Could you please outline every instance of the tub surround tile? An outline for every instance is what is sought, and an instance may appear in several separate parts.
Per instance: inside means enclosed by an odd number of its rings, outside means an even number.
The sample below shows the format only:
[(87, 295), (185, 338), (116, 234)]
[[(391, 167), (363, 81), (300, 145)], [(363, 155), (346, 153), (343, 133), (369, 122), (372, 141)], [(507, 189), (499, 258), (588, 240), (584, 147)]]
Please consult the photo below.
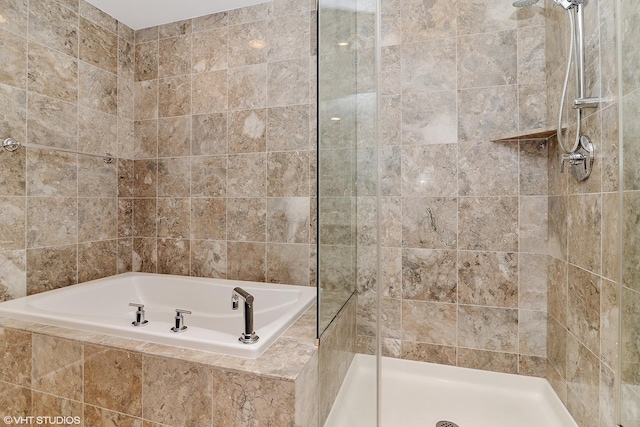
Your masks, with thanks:
[(227, 159), (223, 156), (199, 156), (190, 159), (191, 175), (191, 197), (226, 197), (227, 168)]
[(118, 239), (117, 244), (117, 250), (118, 254), (117, 261), (117, 273), (133, 272), (133, 238), (128, 238), (126, 239)]
[(81, 16), (86, 18), (99, 25), (112, 33), (117, 33), (117, 28), (118, 22), (114, 18), (110, 16), (106, 13), (87, 2), (83, 0), (79, 0), (79, 12)]
[(115, 275), (117, 271), (117, 245), (116, 240), (103, 241), (84, 243), (78, 245), (78, 283), (110, 276)]
[(158, 157), (182, 157), (189, 156), (191, 147), (191, 119), (187, 116), (175, 117), (159, 119), (157, 123), (158, 125), (158, 140)]
[[(82, 399), (83, 381), (83, 347), (82, 342), (56, 338), (49, 336), (34, 334), (32, 343), (33, 348), (32, 386), (35, 390), (78, 401)], [(35, 411), (39, 413), (50, 413), (46, 412)]]
[(295, 383), (279, 381), (268, 378), (256, 378), (239, 372), (214, 370), (214, 381), (216, 385), (216, 391), (213, 403), (213, 424), (220, 426), (235, 426), (249, 422), (253, 424), (264, 423), (265, 425), (292, 426), (296, 425), (295, 416), (295, 392)]
[(195, 73), (202, 73), (227, 69), (228, 67), (228, 51), (229, 41), (228, 28), (224, 27), (212, 29), (210, 31), (194, 33), (192, 37), (192, 71)]
[(117, 35), (108, 31), (84, 18), (80, 18), (79, 32), (80, 36), (79, 51), (79, 59), (116, 75), (118, 64), (118, 39)]
[(189, 185), (190, 163), (188, 158), (183, 157), (181, 158), (167, 158), (158, 160), (158, 197), (189, 197), (190, 191)]
[(194, 364), (184, 363), (177, 360), (147, 356), (142, 357), (142, 391), (144, 398), (142, 405), (142, 413), (144, 418), (156, 422), (173, 425), (210, 426), (212, 421), (213, 374), (210, 368)]
[(148, 80), (153, 80), (158, 78), (158, 41), (156, 40), (143, 43), (136, 43), (135, 48), (135, 66), (134, 77), (136, 82)]
[(146, 80), (144, 81), (136, 81), (133, 86), (134, 100), (134, 113), (133, 118), (136, 120), (144, 120), (158, 118), (158, 80)]
[[(115, 198), (80, 198), (78, 201), (78, 242), (97, 241), (111, 239), (115, 239), (117, 234), (118, 210), (118, 200)], [(130, 236), (130, 222), (128, 228)], [(128, 217), (130, 219), (131, 210)], [(132, 208), (131, 202), (129, 205)]]
[(76, 242), (77, 238), (77, 198), (69, 197), (32, 197), (27, 200), (27, 247), (31, 248), (47, 246), (71, 244)]
[(79, 64), (78, 81), (78, 100), (80, 105), (104, 112), (113, 115), (117, 115), (117, 77), (110, 73), (101, 69), (85, 63), (81, 61)]
[(157, 198), (157, 205), (156, 217), (157, 227), (157, 237), (181, 238), (185, 238), (189, 236), (190, 212), (190, 200), (187, 198)]
[(223, 155), (227, 153), (227, 113), (216, 113), (218, 114), (196, 115), (192, 116), (192, 145), (191, 152), (192, 156), (203, 155)]
[(28, 80), (29, 90), (43, 95), (48, 96), (72, 103), (78, 102), (78, 61), (75, 59), (64, 54), (54, 51), (36, 43), (29, 43), (28, 62)]
[[(28, 97), (29, 101), (27, 127), (28, 125), (28, 142), (49, 146), (71, 149), (75, 150), (77, 146), (78, 109), (77, 105), (46, 96), (42, 96), (34, 93), (29, 93)], [(24, 150), (38, 154), (41, 150)]]
[(224, 240), (227, 235), (227, 201), (223, 198), (194, 198), (191, 202), (191, 239), (203, 239)]
[[(102, 155), (106, 153), (113, 154), (118, 153), (117, 117), (113, 115), (86, 108), (80, 108), (78, 120), (78, 149), (81, 151)], [(86, 160), (83, 156), (81, 159)]]
[(296, 104), (304, 104), (310, 102), (308, 84), (310, 77), (310, 66), (308, 58), (269, 63), (268, 65), (267, 74), (267, 96), (266, 103), (268, 107), (282, 106)]
[(2, 368), (0, 371), (0, 379), (5, 382), (25, 387), (31, 387), (31, 376), (32, 358), (31, 360), (32, 344), (31, 333), (23, 331), (2, 328), (0, 331), (0, 342), (4, 351), (1, 356)]
[(4, 251), (25, 249), (25, 231), (26, 227), (25, 223), (26, 201), (23, 197), (0, 197), (0, 217), (5, 218), (0, 224), (0, 250)]
[(157, 242), (155, 238), (133, 238), (132, 271), (138, 272), (157, 273)]
[(227, 110), (228, 104), (227, 88), (228, 74), (227, 70), (221, 70), (210, 72), (192, 75), (192, 108), (194, 114), (202, 114), (214, 112), (218, 112)]
[(158, 77), (163, 78), (188, 74), (191, 69), (191, 36), (189, 34), (166, 38), (160, 38), (158, 48), (159, 53), (158, 64)]
[(266, 281), (266, 243), (238, 242), (233, 242), (229, 241), (227, 244), (227, 279), (236, 280), (257, 281), (262, 282)]
[(77, 255), (77, 249), (75, 245), (67, 246), (53, 247), (27, 250), (27, 295), (38, 293), (70, 285), (77, 283), (77, 267), (76, 263)]
[(18, 298), (26, 295), (27, 290), (26, 277), (26, 251), (20, 250), (18, 251), (10, 251), (0, 252), (0, 301), (7, 301), (11, 299)]
[(556, 304), (548, 299), (548, 287), (549, 273), (548, 273), (550, 261), (548, 255), (520, 253), (518, 264), (519, 269), (518, 308), (528, 310), (547, 311), (548, 304)]
[(436, 39), (441, 39), (446, 37), (455, 36), (457, 28), (456, 9), (451, 7), (446, 1), (438, 0), (426, 4), (423, 2), (415, 0), (402, 2), (400, 11), (402, 22), (402, 41), (406, 43), (425, 40)]
[(163, 117), (182, 116), (191, 114), (191, 79), (187, 76), (180, 76), (176, 77), (165, 78), (159, 80), (158, 95), (158, 116)]
[(53, 3), (37, 0), (29, 3), (29, 38), (34, 41), (73, 57), (77, 57), (78, 53), (78, 17), (77, 13), (56, 2)]
[[(83, 410), (84, 421), (85, 425), (90, 425), (96, 427), (143, 427), (143, 420), (105, 409), (85, 404)], [(144, 423), (145, 426), (152, 423)]]
[(161, 274), (166, 274), (188, 276), (190, 269), (190, 240), (184, 239), (164, 238), (157, 241), (157, 259), (158, 261), (157, 272)]
[(127, 159), (119, 159), (118, 164), (118, 187), (117, 198), (129, 198), (133, 197), (134, 175), (134, 161)]
[(0, 28), (14, 33), (20, 35), (25, 36), (27, 35), (28, 9), (28, 0), (22, 0), (16, 1), (8, 0), (4, 0), (0, 3), (0, 7), (3, 11), (3, 15), (6, 21), (0, 24)]
[(32, 393), (30, 389), (18, 386), (4, 382), (0, 382), (0, 406), (3, 412), (0, 415), (7, 416), (4, 414), (9, 414), (14, 417), (24, 417), (32, 415)]
[(142, 355), (91, 345), (85, 345), (84, 364), (84, 402), (90, 404), (122, 413), (139, 417), (142, 415)]
[(78, 417), (82, 425), (83, 419), (83, 404), (77, 401), (48, 394), (34, 391), (32, 394), (32, 406), (34, 414), (47, 414), (47, 416), (56, 417)]
[(196, 277), (227, 278), (227, 266), (226, 243), (222, 241), (200, 240), (191, 240), (191, 268), (190, 275)]

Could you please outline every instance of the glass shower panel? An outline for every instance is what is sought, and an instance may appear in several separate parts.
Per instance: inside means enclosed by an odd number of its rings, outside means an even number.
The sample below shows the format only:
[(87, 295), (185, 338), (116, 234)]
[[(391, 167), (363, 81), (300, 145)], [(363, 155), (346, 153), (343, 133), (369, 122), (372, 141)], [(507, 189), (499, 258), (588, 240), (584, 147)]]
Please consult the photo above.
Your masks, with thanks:
[(319, 261), (318, 271), (319, 331), (320, 336), (355, 291), (356, 275), (356, 138), (357, 120), (356, 98), (357, 84), (356, 53), (356, 0), (348, 0), (329, 4), (319, 1), (318, 84), (318, 209), (319, 219), (318, 223)]
[(620, 51), (622, 115), (621, 139), (622, 147), (622, 203), (623, 233), (622, 262), (621, 325), (620, 353), (619, 422), (622, 427), (632, 427), (640, 425), (640, 240), (640, 163), (640, 123), (637, 118), (640, 113), (640, 82), (638, 71), (640, 52), (640, 3), (636, 0), (618, 0)]
[[(378, 322), (378, 198), (378, 157), (376, 122), (377, 103), (376, 0), (319, 0), (318, 7), (318, 299), (319, 371), (319, 425), (324, 425), (356, 352), (377, 353)], [(367, 409), (376, 413), (377, 394), (375, 388), (363, 399), (367, 401)], [(360, 340), (361, 334), (367, 338)]]

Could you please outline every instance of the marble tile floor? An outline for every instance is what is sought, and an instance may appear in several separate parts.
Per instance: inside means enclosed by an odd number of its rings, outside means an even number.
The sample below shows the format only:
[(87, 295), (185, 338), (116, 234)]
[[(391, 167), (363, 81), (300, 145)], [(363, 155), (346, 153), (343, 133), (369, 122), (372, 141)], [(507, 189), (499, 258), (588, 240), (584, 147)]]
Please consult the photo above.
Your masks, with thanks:
[[(381, 427), (434, 427), (438, 421), (446, 420), (455, 423), (460, 427), (573, 427), (577, 426), (548, 383), (543, 379), (396, 359), (382, 358), (382, 388)], [(324, 427), (374, 427), (377, 409), (375, 405), (376, 394), (375, 357), (360, 354), (355, 357)]]

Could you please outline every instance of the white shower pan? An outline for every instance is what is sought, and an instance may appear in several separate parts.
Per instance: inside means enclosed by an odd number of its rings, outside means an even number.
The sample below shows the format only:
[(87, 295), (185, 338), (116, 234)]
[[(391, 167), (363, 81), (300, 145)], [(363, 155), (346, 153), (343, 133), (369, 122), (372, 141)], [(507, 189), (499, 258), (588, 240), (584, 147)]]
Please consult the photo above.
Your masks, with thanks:
[[(450, 421), (461, 427), (578, 427), (545, 379), (387, 358), (382, 358), (382, 386), (381, 427), (435, 427), (439, 421)], [(376, 427), (376, 408), (374, 404), (376, 396), (375, 356), (356, 355), (324, 427)]]

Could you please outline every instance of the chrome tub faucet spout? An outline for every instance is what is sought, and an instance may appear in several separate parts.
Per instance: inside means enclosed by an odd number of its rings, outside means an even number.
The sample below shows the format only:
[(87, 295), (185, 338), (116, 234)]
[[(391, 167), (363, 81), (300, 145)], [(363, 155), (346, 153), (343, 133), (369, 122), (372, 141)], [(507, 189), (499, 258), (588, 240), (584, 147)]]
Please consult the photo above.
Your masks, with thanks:
[(258, 341), (259, 339), (253, 328), (253, 309), (254, 297), (243, 289), (237, 286), (232, 293), (232, 310), (238, 310), (240, 299), (244, 300), (244, 331), (239, 338), (239, 341), (245, 344), (252, 344)]

